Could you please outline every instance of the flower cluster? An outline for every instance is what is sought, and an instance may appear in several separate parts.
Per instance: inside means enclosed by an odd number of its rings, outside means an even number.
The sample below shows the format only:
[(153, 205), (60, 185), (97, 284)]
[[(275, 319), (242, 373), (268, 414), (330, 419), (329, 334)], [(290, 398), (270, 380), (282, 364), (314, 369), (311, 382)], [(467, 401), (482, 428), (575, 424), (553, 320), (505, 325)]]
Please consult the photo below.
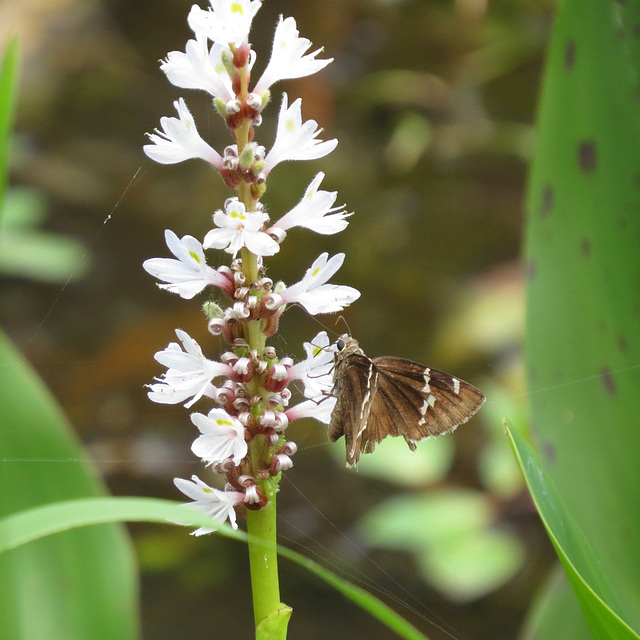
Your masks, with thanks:
[[(214, 489), (194, 475), (191, 480), (175, 479), (176, 486), (194, 502), (187, 503), (222, 522), (228, 519), (235, 528), (237, 508), (259, 509), (265, 506), (282, 471), (291, 467), (296, 445), (285, 438), (286, 427), (294, 420), (309, 416), (327, 423), (336, 400), (331, 397), (333, 355), (326, 332), (321, 332), (305, 345), (306, 359), (296, 364), (290, 357), (279, 357), (266, 340), (276, 332), (281, 314), (295, 302), (313, 315), (339, 311), (359, 297), (357, 289), (328, 282), (344, 262), (344, 254), (321, 254), (296, 284), (275, 283), (267, 277), (263, 259), (278, 252), (289, 230), (300, 226), (325, 235), (341, 232), (348, 224), (345, 206), (335, 206), (337, 194), (320, 189), (324, 174), (316, 174), (298, 204), (273, 223), (260, 199), (265, 193), (268, 174), (282, 161), (322, 158), (335, 148), (337, 140), (321, 141), (316, 121), (302, 121), (300, 98), (291, 103), (283, 94), (275, 140), (269, 151), (253, 140), (276, 81), (312, 75), (332, 61), (317, 59), (320, 49), (307, 54), (311, 42), (299, 35), (294, 18), (281, 18), (276, 28), (271, 57), (258, 81), (250, 91), (251, 71), (257, 58), (248, 41), (252, 20), (260, 6), (260, 0), (211, 0), (209, 10), (193, 5), (187, 20), (195, 38), (188, 41), (184, 52), (170, 52), (160, 66), (173, 86), (207, 91), (235, 140), (220, 153), (203, 140), (182, 97), (174, 103), (178, 116), (161, 118), (161, 130), (149, 135), (150, 142), (143, 150), (158, 163), (171, 164), (198, 157), (216, 168), (228, 186), (236, 191), (213, 216), (214, 227), (200, 240), (188, 235), (181, 238), (168, 229), (164, 236), (173, 258), (154, 258), (146, 261), (143, 268), (160, 281), (159, 287), (188, 300), (212, 286), (227, 300), (225, 307), (209, 301), (204, 306), (210, 333), (224, 338), (229, 346), (216, 362), (205, 357), (199, 344), (184, 331), (175, 330), (179, 342), (172, 342), (154, 357), (167, 371), (149, 386), (149, 398), (156, 403), (193, 405), (208, 402), (214, 406), (206, 412), (190, 414), (198, 433), (191, 450), (215, 473), (226, 477), (225, 490)], [(221, 249), (231, 255), (229, 266), (208, 266), (204, 250)], [(289, 382), (301, 381), (305, 399), (293, 405)], [(195, 536), (211, 530), (198, 529)]]

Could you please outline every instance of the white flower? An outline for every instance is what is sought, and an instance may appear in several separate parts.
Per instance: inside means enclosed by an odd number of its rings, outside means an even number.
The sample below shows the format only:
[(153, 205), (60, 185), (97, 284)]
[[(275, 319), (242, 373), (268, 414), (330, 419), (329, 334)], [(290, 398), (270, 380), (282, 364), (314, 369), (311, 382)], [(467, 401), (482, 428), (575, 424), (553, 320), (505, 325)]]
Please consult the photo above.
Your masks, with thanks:
[(336, 398), (332, 396), (325, 396), (324, 398), (310, 399), (302, 402), (288, 409), (285, 413), (289, 420), (292, 421), (302, 418), (313, 418), (325, 424), (329, 424), (332, 411), (336, 403)]
[(170, 117), (162, 117), (160, 121), (163, 131), (148, 135), (153, 144), (145, 145), (143, 148), (146, 155), (156, 162), (164, 164), (172, 164), (195, 158), (200, 158), (212, 164), (218, 169), (222, 169), (222, 158), (214, 149), (201, 138), (197, 131), (194, 120), (183, 99), (173, 102), (180, 118)]
[(222, 52), (229, 48), (221, 44), (215, 42), (209, 51), (207, 38), (201, 32), (196, 32), (196, 40), (191, 39), (187, 43), (185, 53), (174, 51), (168, 53), (166, 58), (161, 65), (161, 69), (173, 85), (183, 88), (205, 90), (210, 94), (227, 102), (235, 97), (232, 87), (232, 81), (222, 61)]
[(184, 347), (184, 351), (178, 343), (170, 343), (166, 349), (155, 354), (155, 360), (167, 368), (166, 373), (155, 383), (149, 385), (150, 389), (147, 396), (154, 402), (165, 404), (178, 404), (190, 398), (189, 402), (185, 402), (185, 407), (190, 407), (206, 393), (216, 391), (212, 387), (211, 382), (215, 377), (232, 375), (233, 369), (228, 365), (209, 360), (203, 356), (200, 346), (184, 331), (176, 328), (176, 334)]
[(218, 286), (229, 293), (233, 290), (230, 281), (216, 270), (206, 264), (203, 248), (200, 242), (188, 234), (181, 239), (171, 230), (165, 230), (165, 237), (167, 245), (171, 252), (177, 259), (165, 258), (154, 258), (146, 260), (143, 264), (144, 269), (151, 275), (168, 284), (157, 285), (162, 289), (178, 294), (185, 299), (191, 299), (208, 285)]
[(202, 32), (211, 40), (222, 44), (231, 44), (238, 46), (248, 41), (248, 36), (253, 18), (261, 6), (261, 0), (210, 0), (211, 9), (205, 10), (194, 4), (188, 16), (188, 24), (195, 33)]
[(240, 421), (230, 416), (224, 409), (214, 408), (206, 415), (198, 413), (191, 414), (191, 419), (194, 425), (197, 426), (202, 435), (195, 440), (192, 446), (193, 453), (209, 464), (221, 462), (232, 456), (234, 465), (238, 465), (243, 458), (247, 455), (248, 447), (244, 437), (244, 428)]
[[(174, 483), (181, 492), (194, 501), (190, 503), (184, 503), (185, 507), (196, 509), (205, 513), (218, 523), (223, 523), (228, 519), (234, 529), (238, 528), (234, 507), (242, 503), (244, 499), (244, 494), (240, 492), (228, 491), (221, 491), (210, 487), (200, 480), (197, 476), (193, 475), (191, 481), (180, 478), (175, 478)], [(192, 535), (198, 536), (210, 533), (216, 530), (215, 524), (210, 528), (202, 527), (194, 531)]]
[(321, 331), (309, 342), (304, 342), (304, 348), (307, 355), (306, 359), (288, 368), (287, 375), (289, 380), (300, 379), (304, 385), (304, 395), (308, 398), (319, 398), (330, 394), (333, 384), (332, 372), (334, 367), (335, 348), (331, 345), (326, 331)]
[(262, 229), (267, 218), (266, 214), (260, 211), (252, 212), (247, 212), (244, 204), (234, 197), (228, 199), (225, 203), (225, 211), (219, 210), (214, 214), (214, 223), (220, 228), (209, 231), (204, 239), (204, 248), (210, 248), (223, 249), (235, 256), (244, 245), (251, 252), (259, 256), (271, 256), (279, 251), (279, 244), (266, 233)]
[(292, 105), (288, 107), (288, 96), (284, 93), (279, 115), (275, 142), (265, 160), (266, 165), (264, 171), (266, 176), (278, 163), (289, 160), (309, 160), (321, 158), (331, 152), (337, 145), (337, 139), (321, 142), (315, 138), (321, 131), (314, 119), (302, 123), (301, 108), (301, 98), (296, 99)]
[(337, 254), (328, 260), (328, 253), (325, 252), (318, 257), (307, 271), (301, 281), (285, 289), (279, 293), (273, 293), (263, 299), (268, 309), (274, 310), (285, 304), (297, 302), (302, 306), (312, 315), (339, 311), (353, 302), (360, 296), (360, 292), (351, 287), (341, 285), (325, 284), (329, 278), (335, 274), (342, 264), (345, 257), (344, 253)]
[(337, 196), (337, 192), (329, 192), (318, 189), (324, 177), (324, 172), (319, 172), (308, 186), (304, 195), (299, 203), (272, 226), (267, 232), (272, 233), (278, 237), (282, 235), (277, 229), (285, 231), (294, 227), (304, 227), (321, 234), (328, 235), (337, 233), (345, 229), (348, 224), (345, 218), (353, 214), (346, 213), (343, 206), (332, 208)]
[(271, 57), (269, 62), (255, 88), (254, 92), (261, 93), (267, 90), (276, 82), (280, 80), (298, 78), (311, 75), (319, 71), (330, 63), (334, 59), (320, 60), (315, 60), (315, 56), (323, 49), (319, 49), (312, 53), (304, 55), (311, 45), (311, 41), (305, 38), (300, 37), (296, 25), (295, 19), (291, 17), (284, 19), (281, 15), (276, 29)]

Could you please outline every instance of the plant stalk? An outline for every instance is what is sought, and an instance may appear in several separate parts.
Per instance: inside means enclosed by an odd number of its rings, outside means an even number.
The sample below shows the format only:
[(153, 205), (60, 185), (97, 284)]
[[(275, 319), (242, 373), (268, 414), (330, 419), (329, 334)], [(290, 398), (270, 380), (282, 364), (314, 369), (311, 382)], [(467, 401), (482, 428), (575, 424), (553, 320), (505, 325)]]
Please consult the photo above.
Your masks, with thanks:
[[(256, 511), (247, 510), (247, 525), (249, 536), (248, 543), (255, 626), (257, 630), (259, 624), (267, 617), (273, 615), (283, 607), (280, 600), (280, 596), (276, 544), (276, 499), (277, 485), (271, 478), (261, 483), (261, 488), (267, 495), (269, 502), (264, 508)], [(253, 543), (251, 537), (265, 541), (265, 545)], [(286, 639), (286, 624), (279, 638)]]

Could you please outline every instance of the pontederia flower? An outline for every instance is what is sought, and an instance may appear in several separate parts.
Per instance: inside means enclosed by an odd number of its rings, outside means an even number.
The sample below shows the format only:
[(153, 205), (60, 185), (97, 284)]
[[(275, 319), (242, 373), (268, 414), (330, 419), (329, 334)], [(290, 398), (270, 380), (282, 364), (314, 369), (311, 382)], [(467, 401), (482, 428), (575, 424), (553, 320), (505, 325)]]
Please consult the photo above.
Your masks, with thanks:
[(206, 235), (204, 241), (204, 248), (222, 249), (235, 256), (243, 246), (256, 255), (261, 256), (271, 256), (278, 252), (280, 247), (276, 241), (262, 230), (267, 219), (266, 214), (261, 211), (247, 212), (245, 205), (236, 198), (229, 198), (225, 203), (225, 211), (219, 210), (214, 213), (213, 221), (220, 228), (209, 231)]
[(337, 192), (329, 192), (318, 189), (324, 177), (324, 172), (319, 172), (308, 186), (304, 195), (299, 203), (272, 226), (267, 232), (272, 235), (280, 242), (285, 238), (286, 231), (294, 227), (304, 227), (324, 235), (329, 235), (337, 233), (345, 229), (348, 224), (346, 218), (353, 214), (346, 212), (344, 206), (332, 207), (337, 197)]
[(329, 64), (334, 59), (316, 60), (316, 55), (321, 52), (321, 48), (305, 56), (305, 53), (311, 45), (311, 41), (299, 36), (295, 19), (291, 17), (285, 19), (281, 16), (275, 32), (271, 58), (260, 79), (254, 88), (254, 92), (260, 94), (268, 89), (276, 82), (280, 80), (298, 78), (314, 74)]
[(188, 24), (195, 33), (202, 32), (212, 41), (224, 44), (231, 44), (237, 47), (248, 42), (248, 36), (253, 18), (261, 6), (261, 0), (209, 0), (211, 9), (205, 10), (194, 4), (188, 16)]
[(166, 373), (155, 383), (149, 385), (150, 389), (147, 396), (154, 402), (164, 404), (176, 404), (181, 403), (190, 398), (184, 407), (190, 407), (199, 399), (208, 392), (214, 397), (215, 390), (211, 382), (216, 376), (233, 376), (233, 369), (229, 365), (213, 361), (205, 358), (198, 343), (182, 330), (176, 328), (176, 334), (185, 350), (177, 343), (171, 342), (167, 348), (155, 354), (155, 360), (167, 368)]
[(152, 143), (143, 147), (144, 151), (148, 157), (161, 164), (175, 164), (189, 159), (200, 158), (213, 165), (220, 170), (222, 166), (222, 158), (216, 151), (201, 138), (197, 131), (194, 120), (183, 99), (179, 98), (174, 104), (180, 118), (170, 117), (162, 117), (160, 121), (163, 131), (148, 135)]
[(231, 458), (234, 465), (238, 465), (247, 454), (248, 448), (245, 438), (245, 430), (241, 422), (228, 414), (224, 409), (214, 408), (206, 415), (199, 413), (191, 413), (191, 419), (202, 435), (195, 440), (192, 446), (193, 453), (205, 461), (208, 465)]
[(297, 98), (289, 108), (287, 94), (283, 94), (283, 98), (279, 115), (275, 142), (265, 159), (264, 175), (267, 175), (280, 162), (292, 160), (309, 160), (321, 158), (333, 151), (337, 145), (337, 139), (322, 142), (315, 137), (322, 131), (314, 120), (309, 120), (303, 123), (301, 112), (301, 98)]
[[(148, 395), (154, 402), (191, 406), (198, 400), (210, 406), (190, 418), (199, 431), (191, 450), (227, 482), (224, 491), (212, 488), (195, 476), (191, 480), (175, 479), (176, 486), (194, 501), (189, 505), (212, 516), (214, 523), (196, 530), (195, 535), (207, 534), (228, 519), (235, 528), (238, 507), (246, 514), (254, 591), (272, 591), (262, 601), (278, 604), (275, 497), (282, 473), (292, 466), (296, 445), (285, 438), (290, 421), (309, 416), (328, 424), (336, 400), (331, 394), (334, 350), (325, 331), (305, 345), (306, 358), (297, 365), (291, 357), (281, 357), (268, 341), (276, 333), (287, 306), (297, 302), (312, 314), (339, 311), (361, 295), (355, 288), (327, 283), (343, 262), (345, 254), (318, 256), (299, 283), (288, 287), (267, 277), (266, 257), (277, 253), (290, 228), (303, 227), (325, 235), (338, 233), (348, 225), (346, 207), (335, 206), (337, 193), (321, 190), (324, 173), (315, 175), (301, 201), (272, 225), (262, 200), (271, 171), (281, 161), (319, 159), (334, 150), (337, 140), (320, 141), (321, 130), (313, 119), (303, 123), (300, 98), (290, 104), (285, 94), (279, 112), (275, 139), (268, 155), (256, 136), (275, 81), (306, 76), (323, 69), (331, 60), (317, 59), (321, 49), (311, 52), (311, 42), (299, 35), (294, 18), (279, 18), (270, 59), (253, 90), (250, 75), (256, 57), (248, 40), (252, 22), (261, 0), (211, 0), (209, 10), (193, 5), (187, 21), (195, 34), (183, 51), (171, 51), (160, 66), (170, 82), (179, 87), (208, 91), (232, 139), (215, 147), (225, 150), (219, 153), (201, 138), (182, 97), (175, 104), (178, 117), (161, 119), (162, 131), (153, 133), (145, 150), (148, 156), (164, 165), (199, 157), (217, 168), (232, 196), (213, 215), (213, 224), (201, 244), (196, 238), (164, 232), (173, 258), (155, 258), (145, 262), (145, 269), (161, 281), (161, 288), (190, 299), (211, 284), (225, 292), (203, 305), (209, 331), (229, 343), (217, 362), (206, 358), (197, 342), (178, 329), (178, 340), (154, 356), (168, 370), (150, 386)], [(204, 258), (207, 249), (221, 249), (234, 257), (227, 264), (213, 270)], [(303, 381), (305, 400), (292, 405), (291, 381)], [(276, 613), (256, 610), (256, 626)]]
[(352, 287), (341, 285), (326, 284), (327, 280), (337, 272), (344, 260), (346, 254), (340, 253), (328, 260), (328, 253), (325, 252), (318, 257), (307, 271), (301, 281), (277, 293), (273, 293), (265, 297), (263, 302), (268, 309), (275, 310), (284, 305), (296, 302), (302, 306), (312, 315), (323, 313), (333, 313), (341, 310), (359, 298), (360, 292)]
[[(212, 488), (200, 480), (197, 476), (193, 475), (190, 481), (180, 478), (175, 478), (174, 483), (181, 492), (194, 501), (190, 503), (184, 503), (185, 507), (194, 508), (205, 513), (218, 523), (223, 523), (228, 519), (234, 529), (238, 529), (234, 507), (242, 504), (245, 497), (244, 493), (233, 491), (222, 491)], [(210, 533), (217, 529), (202, 527), (194, 531), (192, 535), (198, 536)]]
[(191, 299), (209, 285), (217, 286), (231, 296), (233, 295), (233, 284), (231, 279), (206, 264), (202, 243), (188, 234), (181, 239), (171, 230), (165, 230), (165, 237), (167, 245), (171, 252), (177, 259), (165, 258), (154, 258), (146, 260), (142, 265), (149, 274), (168, 284), (158, 284), (159, 288), (175, 293), (186, 299)]
[(227, 47), (215, 42), (209, 50), (207, 37), (203, 34), (196, 32), (196, 38), (188, 41), (184, 52), (175, 51), (169, 52), (160, 67), (172, 84), (182, 88), (203, 90), (215, 97), (227, 102), (235, 98), (232, 88), (232, 81), (222, 59), (223, 51), (231, 55)]

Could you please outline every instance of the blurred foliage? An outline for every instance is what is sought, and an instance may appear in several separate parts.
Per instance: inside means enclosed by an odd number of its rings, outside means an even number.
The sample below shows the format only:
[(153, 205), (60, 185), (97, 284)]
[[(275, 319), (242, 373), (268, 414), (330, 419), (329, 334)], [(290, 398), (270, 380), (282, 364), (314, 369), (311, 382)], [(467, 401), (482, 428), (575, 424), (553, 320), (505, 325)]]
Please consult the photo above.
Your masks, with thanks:
[(0, 68), (0, 203), (4, 202), (10, 156), (10, 147), (12, 136), (12, 128), (15, 115), (15, 105), (17, 101), (19, 68), (19, 52), (17, 39), (13, 37), (7, 41), (1, 43), (2, 61)]
[(360, 522), (360, 534), (369, 543), (389, 549), (410, 550), (416, 554), (418, 565), (425, 579), (453, 600), (462, 602), (475, 599), (492, 591), (514, 575), (521, 565), (524, 551), (516, 537), (491, 526), (497, 520), (489, 497), (479, 492), (457, 489), (431, 491), (422, 495), (411, 495), (393, 498), (371, 510)]
[[(301, 0), (266, 0), (254, 24), (252, 39), (258, 54), (256, 76), (266, 62), (277, 14), (294, 15), (301, 33), (336, 60), (323, 74), (276, 87), (303, 98), (303, 116), (314, 119), (341, 143), (326, 162), (284, 165), (272, 174), (265, 200), (274, 219), (296, 203), (316, 170), (326, 171), (324, 185), (356, 212), (346, 233), (328, 239), (292, 231), (281, 253), (268, 263), (270, 278), (296, 281), (320, 251), (347, 252), (347, 261), (335, 281), (358, 287), (364, 295), (345, 315), (352, 331), (370, 355), (401, 355), (459, 375), (486, 390), (490, 399), (478, 417), (436, 448), (445, 452), (439, 461), (427, 442), (413, 458), (406, 450), (403, 480), (380, 448), (369, 471), (346, 472), (342, 442), (333, 463), (323, 428), (315, 423), (291, 426), (291, 436), (300, 446), (279, 498), (282, 536), (341, 567), (361, 573), (398, 598), (412, 598), (416, 624), (434, 638), (449, 637), (431, 626), (434, 619), (455, 620), (455, 633), (479, 640), (513, 638), (554, 554), (492, 428), (503, 410), (523, 415), (524, 392), (519, 357), (521, 285), (518, 267), (521, 205), (543, 52), (550, 28), (552, 3), (545, 0), (496, 1), (476, 0), (330, 0), (312, 4)], [(115, 492), (177, 498), (171, 479), (200, 469), (188, 448), (194, 435), (184, 409), (152, 406), (142, 387), (160, 372), (151, 355), (169, 343), (176, 325), (191, 333), (214, 358), (222, 346), (205, 333), (200, 311), (156, 289), (140, 265), (145, 258), (166, 255), (162, 230), (202, 237), (211, 224), (211, 215), (230, 193), (203, 163), (157, 166), (143, 156), (144, 132), (152, 130), (183, 94), (202, 131), (217, 149), (230, 141), (204, 95), (172, 88), (157, 67), (170, 50), (182, 50), (190, 32), (185, 21), (191, 2), (171, 0), (57, 0), (0, 4), (0, 39), (7, 29), (21, 34), (25, 61), (12, 164), (12, 183), (43, 196), (48, 214), (38, 231), (76, 239), (92, 250), (92, 265), (82, 280), (79, 271), (60, 297), (60, 287), (10, 275), (0, 283), (0, 321), (29, 356), (61, 402)], [(351, 527), (373, 507), (393, 497), (409, 478), (417, 495), (430, 485), (454, 495), (474, 495), (493, 515), (488, 529), (515, 534), (528, 551), (521, 569), (508, 584), (470, 605), (453, 604), (422, 579), (426, 564), (401, 551), (375, 550), (375, 565), (365, 554), (365, 544)], [(235, 636), (246, 605), (245, 550), (168, 533), (166, 554), (157, 532), (135, 528), (143, 566), (144, 635), (158, 640), (188, 633), (192, 639)], [(290, 627), (296, 636), (385, 637), (378, 625), (284, 565), (283, 596), (297, 610)], [(317, 322), (294, 308), (283, 319), (275, 345), (282, 355), (302, 356), (301, 343), (317, 333)], [(258, 139), (269, 146), (279, 98), (276, 92)], [(218, 582), (214, 565), (221, 557), (225, 583)], [(217, 615), (222, 597), (228, 617)], [(442, 584), (430, 569), (429, 582)], [(333, 329), (335, 320), (319, 318)]]
[[(3, 639), (10, 640), (38, 637), (50, 639), (89, 637), (107, 640), (114, 637), (133, 640), (138, 637), (139, 626), (137, 569), (130, 542), (120, 524), (111, 524), (70, 532), (41, 540), (0, 554), (0, 616)], [(23, 356), (0, 330), (0, 450), (3, 454), (0, 469), (0, 519), (29, 508), (74, 497), (102, 495), (105, 491), (102, 484), (55, 401)], [(17, 72), (19, 64), (16, 40), (5, 46), (0, 74), (0, 185), (6, 185), (13, 105), (18, 91)], [(32, 262), (41, 261), (42, 246), (21, 242), (20, 233), (5, 235), (15, 221), (15, 207), (6, 206), (11, 192), (0, 188), (2, 257), (7, 257), (12, 249), (37, 252)], [(13, 533), (24, 533), (23, 529), (14, 527)], [(55, 263), (49, 260), (49, 269), (55, 269)]]
[(50, 283), (63, 283), (72, 277), (79, 278), (88, 270), (87, 251), (80, 243), (61, 235), (38, 231), (38, 225), (44, 220), (46, 203), (42, 195), (31, 189), (10, 189), (6, 194), (0, 218), (0, 271), (7, 275), (30, 278)]

